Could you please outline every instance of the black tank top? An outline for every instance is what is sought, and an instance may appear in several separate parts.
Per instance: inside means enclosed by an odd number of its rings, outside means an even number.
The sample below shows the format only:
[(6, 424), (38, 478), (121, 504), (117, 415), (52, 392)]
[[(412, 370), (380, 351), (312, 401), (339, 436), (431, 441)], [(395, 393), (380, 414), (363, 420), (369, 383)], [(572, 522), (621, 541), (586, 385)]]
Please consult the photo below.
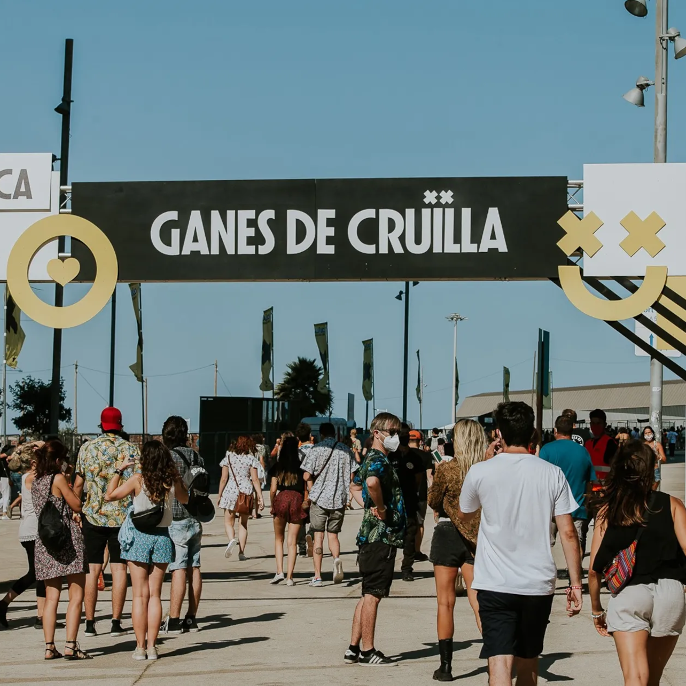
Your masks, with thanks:
[[(674, 530), (674, 522), (672, 517), (670, 495), (660, 492), (654, 492), (650, 504), (650, 513), (646, 528), (639, 541), (636, 552), (636, 563), (633, 575), (628, 585), (656, 583), (661, 579), (673, 579), (686, 583), (686, 558), (680, 546)], [(595, 559), (593, 570), (601, 574), (621, 550), (628, 548), (635, 539), (638, 531), (638, 525), (627, 527), (608, 526), (607, 530)]]

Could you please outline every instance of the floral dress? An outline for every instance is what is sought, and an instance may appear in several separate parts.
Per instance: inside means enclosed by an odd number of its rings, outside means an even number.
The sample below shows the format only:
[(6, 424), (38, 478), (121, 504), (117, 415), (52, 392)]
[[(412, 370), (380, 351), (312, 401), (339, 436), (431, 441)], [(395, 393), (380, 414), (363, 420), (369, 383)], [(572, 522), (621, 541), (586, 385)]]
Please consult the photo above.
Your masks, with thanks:
[(86, 573), (88, 568), (82, 532), (79, 526), (72, 518), (73, 512), (69, 505), (61, 498), (54, 496), (51, 492), (54, 475), (49, 474), (34, 479), (31, 488), (31, 493), (35, 514), (38, 519), (47, 502), (52, 501), (59, 511), (63, 513), (63, 520), (71, 532), (71, 544), (66, 546), (55, 558), (47, 550), (38, 535), (35, 540), (35, 567), (37, 580), (48, 580), (74, 574)]
[(228, 467), (228, 480), (221, 497), (219, 505), (222, 509), (233, 511), (235, 507), (239, 492), (249, 495), (253, 494), (254, 488), (250, 474), (251, 468), (258, 469), (259, 462), (255, 456), (251, 454), (238, 455), (238, 454), (227, 452), (225, 457), (220, 463), (220, 467)]

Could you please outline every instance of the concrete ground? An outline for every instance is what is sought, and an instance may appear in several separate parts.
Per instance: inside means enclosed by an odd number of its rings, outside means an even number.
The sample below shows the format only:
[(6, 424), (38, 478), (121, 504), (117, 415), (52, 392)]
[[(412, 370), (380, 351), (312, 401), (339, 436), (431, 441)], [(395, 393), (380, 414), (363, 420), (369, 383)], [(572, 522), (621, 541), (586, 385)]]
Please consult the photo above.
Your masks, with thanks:
[[(411, 583), (395, 580), (391, 597), (381, 603), (377, 632), (377, 647), (400, 660), (396, 666), (375, 669), (343, 664), (342, 657), (349, 642), (351, 618), (361, 588), (356, 577), (354, 540), (362, 512), (350, 512), (343, 529), (342, 545), (346, 579), (342, 585), (331, 584), (331, 557), (325, 558), (324, 586), (312, 589), (305, 584), (312, 573), (311, 560), (299, 558), (296, 565), (297, 586), (269, 585), (274, 572), (272, 520), (269, 516), (249, 521), (248, 561), (226, 560), (223, 555), (226, 539), (219, 519), (206, 527), (202, 554), (205, 585), (199, 617), (200, 633), (161, 638), (161, 659), (157, 662), (135, 662), (130, 658), (135, 645), (133, 632), (112, 640), (107, 633), (94, 638), (80, 637), (82, 647), (96, 659), (85, 662), (43, 662), (43, 633), (33, 629), (34, 591), (29, 591), (10, 606), (8, 631), (0, 631), (0, 684), (64, 684), (68, 682), (120, 686), (146, 683), (170, 686), (218, 680), (259, 686), (365, 684), (373, 682), (375, 686), (429, 683), (438, 662), (435, 628), (435, 594), (430, 562), (415, 565), (417, 580)], [(599, 637), (593, 628), (588, 601), (581, 616), (570, 619), (564, 614), (564, 581), (559, 584), (541, 666), (541, 683), (618, 684), (623, 682), (612, 640)], [(480, 639), (467, 599), (459, 597), (456, 608), (454, 675), (465, 686), (487, 683), (485, 662), (479, 659)], [(0, 523), (0, 590), (5, 593), (12, 581), (25, 572), (25, 555), (17, 540), (18, 520)], [(686, 643), (680, 642), (661, 683), (673, 685), (682, 684), (686, 667)], [(684, 464), (666, 465), (664, 490), (684, 498)], [(101, 593), (98, 609), (99, 631), (109, 630), (109, 591)], [(124, 613), (124, 626), (130, 627), (130, 590)], [(64, 629), (57, 631), (58, 649), (62, 648)], [(428, 552), (431, 532), (427, 532), (423, 549)], [(168, 600), (169, 584), (165, 584), (163, 599)], [(62, 601), (60, 613), (67, 607)]]

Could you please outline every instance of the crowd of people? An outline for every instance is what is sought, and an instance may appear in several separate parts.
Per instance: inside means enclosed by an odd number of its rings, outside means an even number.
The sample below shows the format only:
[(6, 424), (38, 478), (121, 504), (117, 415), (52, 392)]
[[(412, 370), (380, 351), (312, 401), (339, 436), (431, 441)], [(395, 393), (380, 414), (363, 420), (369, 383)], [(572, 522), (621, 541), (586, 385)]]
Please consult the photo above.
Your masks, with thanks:
[[(520, 686), (538, 683), (538, 656), (542, 653), (558, 578), (567, 578), (566, 609), (571, 618), (583, 608), (584, 558), (590, 524), (594, 522), (587, 581), (593, 620), (598, 634), (614, 638), (626, 686), (657, 686), (686, 622), (686, 509), (681, 501), (660, 491), (661, 469), (667, 455), (653, 429), (609, 431), (603, 410), (591, 411), (589, 434), (579, 427), (575, 411), (565, 410), (556, 420), (551, 440), (544, 443), (534, 429), (534, 411), (522, 401), (499, 404), (490, 434), (475, 420), (461, 420), (454, 426), (450, 440), (435, 428), (426, 438), (388, 412), (375, 416), (364, 444), (355, 433), (341, 438), (332, 423), (322, 422), (316, 441), (310, 426), (303, 423), (280, 438), (271, 452), (261, 436), (242, 436), (229, 446), (223, 461), (217, 507), (223, 509), (227, 543), (224, 555), (245, 561), (249, 521), (264, 512), (263, 491), (268, 491), (274, 531), (275, 574), (269, 583), (292, 586), (298, 556), (312, 559), (311, 587), (322, 587), (325, 540), (331, 554), (333, 583), (344, 581), (340, 534), (353, 503), (364, 509), (356, 539), (361, 597), (354, 610), (350, 642), (342, 660), (349, 664), (382, 666), (396, 663), (376, 647), (376, 621), (381, 601), (390, 594), (399, 549), (402, 581), (413, 582), (413, 564), (427, 559), (420, 550), (428, 507), (435, 518), (430, 555), (436, 586), (439, 665), (432, 677), (439, 681), (452, 681), (454, 617), (457, 590), (463, 582), (483, 643), (480, 656), (487, 660), (490, 686), (511, 685), (514, 673)], [(119, 410), (106, 407), (101, 416), (102, 435), (82, 446), (72, 470), (65, 445), (55, 439), (18, 446), (21, 517), (19, 539), (27, 554), (27, 571), (0, 602), (0, 626), (8, 627), (8, 605), (35, 583), (37, 600), (36, 626), (45, 632), (45, 659), (90, 660), (77, 639), (85, 605), (85, 636), (97, 636), (96, 607), (103, 566), (108, 555), (112, 582), (111, 636), (123, 635), (122, 616), (129, 576), (133, 590), (131, 618), (136, 639), (135, 660), (158, 660), (158, 632), (173, 634), (199, 630), (197, 616), (202, 590), (201, 558), (202, 524), (215, 516), (208, 497), (209, 481), (202, 457), (188, 446), (188, 426), (181, 417), (169, 416), (162, 429), (162, 440), (147, 440), (140, 450), (126, 439)], [(65, 578), (69, 597), (63, 653), (56, 646), (57, 608)], [(161, 591), (167, 570), (171, 573), (170, 609), (163, 621)], [(567, 568), (558, 571), (551, 551), (559, 537)], [(609, 597), (601, 594), (602, 583), (611, 591)], [(187, 615), (180, 615), (187, 594)]]

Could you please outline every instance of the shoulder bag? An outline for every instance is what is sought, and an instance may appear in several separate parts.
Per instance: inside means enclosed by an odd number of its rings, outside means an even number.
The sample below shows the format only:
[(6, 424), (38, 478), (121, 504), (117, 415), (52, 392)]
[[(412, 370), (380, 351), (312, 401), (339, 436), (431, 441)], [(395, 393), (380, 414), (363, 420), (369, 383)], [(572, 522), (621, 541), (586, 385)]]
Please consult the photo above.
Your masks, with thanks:
[(248, 495), (240, 491), (239, 483), (235, 475), (231, 462), (231, 456), (227, 457), (228, 465), (230, 469), (238, 491), (237, 499), (234, 507), (233, 512), (237, 514), (250, 514), (254, 508), (254, 498), (253, 494)]
[[(155, 532), (164, 515), (165, 505), (166, 498), (162, 502), (154, 505), (150, 508), (137, 513), (132, 511), (130, 515), (131, 522), (138, 531), (151, 534)], [(142, 482), (140, 487), (143, 488)]]
[(649, 518), (650, 508), (654, 498), (652, 493), (649, 500), (648, 508), (644, 514), (643, 519), (643, 524), (640, 525), (635, 538), (631, 545), (619, 552), (608, 566), (602, 572), (608, 588), (612, 595), (616, 595), (627, 586), (633, 575), (636, 562), (636, 549), (643, 533), (646, 530)]
[(48, 552), (54, 556), (68, 548), (72, 545), (71, 532), (63, 517), (66, 501), (62, 497), (62, 505), (60, 511), (50, 498), (52, 490), (55, 474), (53, 474), (48, 491), (48, 496), (46, 502), (39, 515), (37, 525), (37, 532), (40, 539)]

